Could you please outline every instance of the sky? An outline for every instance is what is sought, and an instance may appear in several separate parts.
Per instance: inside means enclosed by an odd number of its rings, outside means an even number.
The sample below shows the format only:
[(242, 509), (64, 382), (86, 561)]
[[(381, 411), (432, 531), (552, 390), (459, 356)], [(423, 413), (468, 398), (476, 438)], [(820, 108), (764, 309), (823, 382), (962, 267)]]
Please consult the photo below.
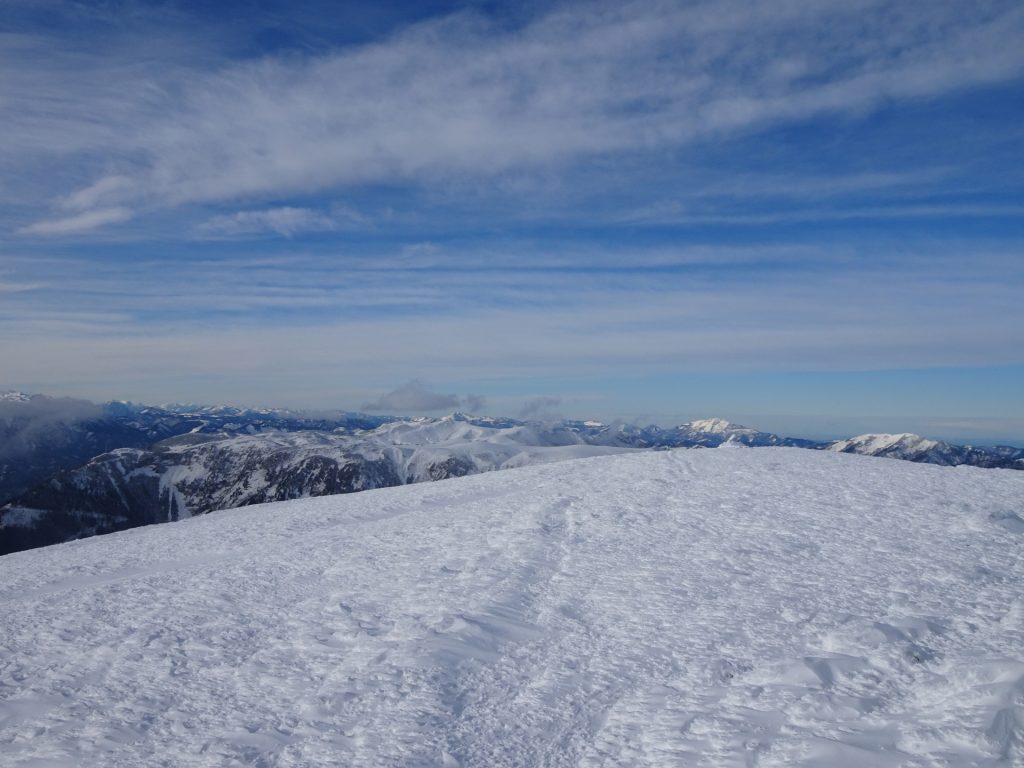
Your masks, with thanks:
[(0, 388), (89, 398), (435, 413), (459, 409), (506, 416), (626, 419), (666, 425), (713, 415), (784, 434), (826, 437), (873, 431), (911, 431), (947, 439), (1024, 444), (1024, 10), (1019, 1), (725, 0), (714, 2), (85, 2), (0, 0)]

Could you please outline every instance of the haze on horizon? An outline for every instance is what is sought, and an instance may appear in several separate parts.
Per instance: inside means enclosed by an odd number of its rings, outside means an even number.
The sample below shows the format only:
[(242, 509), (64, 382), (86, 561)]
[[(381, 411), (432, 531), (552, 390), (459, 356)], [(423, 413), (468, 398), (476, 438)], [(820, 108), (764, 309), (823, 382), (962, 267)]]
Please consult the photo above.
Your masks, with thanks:
[(1024, 8), (1013, 2), (758, 2), (300, 3), (80, 2), (9, 0), (0, 29), (0, 388), (90, 398), (436, 413), (460, 408), (494, 414), (637, 420), (665, 424), (716, 415), (776, 433), (814, 437), (903, 430), (956, 441), (1024, 443), (1024, 167)]

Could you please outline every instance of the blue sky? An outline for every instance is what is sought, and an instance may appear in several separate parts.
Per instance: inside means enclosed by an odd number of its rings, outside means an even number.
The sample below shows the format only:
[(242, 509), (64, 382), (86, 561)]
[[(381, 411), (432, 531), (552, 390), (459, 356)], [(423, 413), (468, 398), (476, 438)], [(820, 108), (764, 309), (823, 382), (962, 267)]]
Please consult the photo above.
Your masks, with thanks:
[(665, 424), (713, 414), (776, 431), (817, 436), (885, 429), (974, 441), (1024, 442), (1024, 7), (1014, 2), (846, 2), (386, 3), (99, 3), (7, 0), (0, 28), (0, 386), (102, 399), (211, 401), (321, 408), (387, 407), (412, 413), (467, 405), (489, 413), (637, 419)]

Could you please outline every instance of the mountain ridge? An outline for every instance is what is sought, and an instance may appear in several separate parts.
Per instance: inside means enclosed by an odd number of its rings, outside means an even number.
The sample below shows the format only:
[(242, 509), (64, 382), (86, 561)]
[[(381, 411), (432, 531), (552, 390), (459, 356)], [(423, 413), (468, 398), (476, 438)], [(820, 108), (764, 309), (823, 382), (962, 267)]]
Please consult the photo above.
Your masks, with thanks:
[[(0, 437), (8, 434), (8, 456), (0, 455), (0, 498), (0, 554), (239, 506), (437, 480), (536, 463), (614, 452), (731, 446), (763, 447), (778, 446), (870, 455), (932, 464), (1024, 469), (1024, 450), (1009, 448), (979, 449), (926, 439), (907, 433), (893, 435), (869, 434), (827, 443), (766, 433), (719, 418), (698, 419), (672, 428), (590, 420), (530, 421), (454, 412), (445, 416), (402, 419), (338, 411), (314, 414), (282, 409), (179, 405), (160, 407), (114, 402), (101, 406), (19, 393), (7, 397), (7, 413), (40, 407), (46, 418), (28, 427), (0, 413)], [(27, 447), (20, 457), (9, 450), (23, 443)]]

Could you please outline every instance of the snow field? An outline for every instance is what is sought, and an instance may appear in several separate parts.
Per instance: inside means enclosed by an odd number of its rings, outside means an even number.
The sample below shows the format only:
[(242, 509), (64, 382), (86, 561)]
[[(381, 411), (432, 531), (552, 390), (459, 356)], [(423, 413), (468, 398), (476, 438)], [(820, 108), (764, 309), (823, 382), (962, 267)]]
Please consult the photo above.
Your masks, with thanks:
[(531, 467), (420, 485), (243, 508), (0, 558), (0, 763), (5, 765), (203, 766), (1015, 766), (1024, 762), (1024, 473), (940, 467), (797, 449), (726, 449), (626, 454)]

